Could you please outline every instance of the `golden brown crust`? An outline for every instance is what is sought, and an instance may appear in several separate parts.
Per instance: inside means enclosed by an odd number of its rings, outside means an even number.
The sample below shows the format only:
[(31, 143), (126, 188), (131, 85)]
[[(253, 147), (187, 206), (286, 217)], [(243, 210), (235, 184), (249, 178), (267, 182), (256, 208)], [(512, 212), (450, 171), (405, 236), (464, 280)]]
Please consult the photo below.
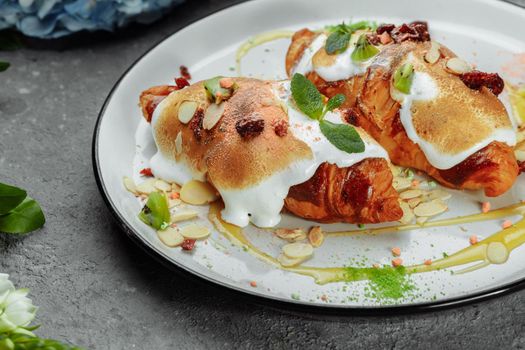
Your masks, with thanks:
[[(444, 70), (446, 59), (442, 58), (433, 66), (423, 63), (423, 56), (429, 48), (430, 43), (403, 42), (384, 46), (365, 75), (339, 82), (326, 82), (313, 71), (306, 75), (319, 89), (324, 95), (331, 97), (342, 92), (347, 98), (344, 104), (348, 112), (348, 121), (363, 128), (387, 150), (393, 163), (422, 170), (448, 187), (464, 189), (484, 189), (487, 196), (497, 196), (505, 192), (513, 185), (518, 173), (518, 166), (511, 147), (501, 143), (494, 142), (455, 167), (446, 171), (437, 169), (430, 164), (421, 149), (409, 139), (399, 117), (400, 104), (390, 97), (390, 83), (392, 74), (411, 51), (415, 57), (418, 71), (424, 70), (436, 79), (441, 91), (440, 97), (433, 104), (414, 103), (413, 108), (414, 123), (418, 133), (444, 153), (457, 153), (469, 148), (497, 128), (510, 126), (510, 121), (502, 104), (488, 89), (474, 90), (470, 89), (456, 76)], [(310, 40), (313, 33), (303, 30), (294, 36), (295, 40), (302, 42)], [(287, 66), (293, 67), (302, 54), (293, 50), (294, 55), (286, 58)], [(448, 48), (442, 47), (442, 55), (449, 57), (455, 56)], [(290, 47), (299, 47), (293, 41)], [(481, 166), (471, 166), (475, 163)]]

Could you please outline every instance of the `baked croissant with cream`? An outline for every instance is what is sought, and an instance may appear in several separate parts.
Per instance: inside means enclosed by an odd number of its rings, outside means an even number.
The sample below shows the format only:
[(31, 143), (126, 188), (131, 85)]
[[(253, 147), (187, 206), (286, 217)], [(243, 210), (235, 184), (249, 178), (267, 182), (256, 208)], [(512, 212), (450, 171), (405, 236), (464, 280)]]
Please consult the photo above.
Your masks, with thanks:
[[(430, 40), (427, 25), (423, 22), (415, 22), (398, 26), (386, 24), (376, 28), (363, 22), (356, 25), (345, 25), (333, 27), (324, 32), (315, 32), (305, 29), (295, 32), (286, 57), (286, 67), (288, 74), (301, 73), (314, 83), (323, 94), (330, 97), (340, 93), (346, 95), (347, 122), (363, 128), (387, 150), (391, 160), (395, 164), (422, 170), (446, 186), (459, 189), (482, 189), (487, 196), (498, 196), (507, 191), (514, 183), (518, 174), (518, 165), (512, 149), (516, 142), (515, 130), (503, 105), (497, 96), (503, 89), (503, 80), (496, 74), (483, 73), (475, 70), (444, 46)], [(350, 41), (345, 49), (334, 45), (333, 37), (341, 37), (346, 32)]]
[[(225, 206), (221, 214), (224, 220), (242, 227), (251, 222), (260, 227), (270, 227), (278, 224), (283, 206), (294, 215), (322, 222), (374, 223), (399, 220), (402, 215), (397, 193), (392, 186), (393, 179), (386, 152), (360, 128), (355, 128), (366, 146), (363, 153), (346, 153), (336, 148), (321, 134), (317, 122), (306, 117), (290, 104), (290, 83), (266, 81), (246, 78), (215, 78), (180, 89), (174, 86), (157, 86), (144, 91), (139, 98), (145, 120), (150, 122), (158, 151), (149, 164), (156, 177), (182, 184), (190, 180), (208, 181), (220, 194)], [(341, 114), (337, 110), (329, 113), (333, 121), (342, 123)]]

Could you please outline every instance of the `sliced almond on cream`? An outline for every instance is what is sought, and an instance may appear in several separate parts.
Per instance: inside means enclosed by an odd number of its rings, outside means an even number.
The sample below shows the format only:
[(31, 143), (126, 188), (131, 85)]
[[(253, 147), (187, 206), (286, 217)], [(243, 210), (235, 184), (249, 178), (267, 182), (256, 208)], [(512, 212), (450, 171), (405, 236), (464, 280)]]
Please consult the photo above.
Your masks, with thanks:
[(447, 206), (443, 201), (439, 200), (432, 200), (432, 201), (419, 204), (418, 206), (414, 208), (414, 214), (418, 216), (424, 216), (428, 217), (433, 216), (440, 214), (444, 212), (449, 208)]
[(407, 189), (411, 188), (412, 182), (412, 180), (407, 178), (399, 177), (395, 177), (393, 180), (392, 186), (393, 186), (395, 190), (399, 192)]
[(134, 182), (131, 178), (127, 177), (124, 177), (123, 179), (123, 183), (126, 189), (130, 192), (134, 194), (138, 193), (137, 192), (137, 188)]
[(185, 202), (189, 204), (197, 205), (201, 205), (212, 202), (217, 199), (214, 188), (208, 183), (202, 182), (195, 180), (191, 180), (183, 185), (180, 191), (180, 199)]
[(208, 106), (204, 115), (203, 120), (203, 128), (207, 130), (211, 129), (215, 126), (222, 116), (224, 112), (225, 108), (225, 104), (224, 102), (217, 105), (218, 104), (212, 104)]
[(178, 118), (181, 123), (186, 124), (192, 119), (198, 107), (198, 103), (193, 101), (183, 101), (179, 107), (178, 114)]
[(400, 193), (399, 197), (402, 199), (406, 199), (404, 200), (415, 198), (421, 196), (423, 193), (423, 191), (416, 189), (412, 190), (408, 190), (401, 193)]
[(157, 231), (157, 235), (160, 240), (167, 246), (172, 247), (176, 247), (182, 244), (184, 240), (184, 238), (181, 234), (177, 228), (169, 227), (164, 230), (161, 230)]
[(431, 46), (428, 52), (426, 53), (424, 57), (427, 62), (431, 64), (435, 64), (439, 59), (441, 55), (440, 50), (439, 52), (440, 46), (437, 42), (435, 42), (431, 41)]
[(455, 57), (448, 59), (446, 63), (446, 68), (451, 72), (454, 74), (461, 74), (469, 72), (472, 70), (471, 66), (465, 61), (459, 58)]
[(180, 232), (183, 237), (187, 239), (202, 239), (207, 238), (210, 234), (210, 230), (205, 226), (198, 224), (190, 224), (188, 225), (183, 227)]
[(144, 181), (135, 187), (138, 193), (148, 195), (153, 192), (156, 192), (157, 190), (155, 186), (154, 187), (156, 180), (155, 178), (151, 178)]
[(313, 247), (317, 247), (321, 246), (324, 241), (324, 234), (320, 226), (315, 226), (310, 229), (310, 230), (308, 234), (308, 239), (310, 243)]
[(171, 185), (163, 180), (159, 179), (157, 179), (154, 183), (154, 187), (159, 190), (164, 192), (168, 192), (171, 191)]
[(177, 155), (179, 155), (181, 154), (183, 149), (182, 138), (182, 133), (179, 131), (175, 140), (175, 150)]
[(293, 259), (304, 258), (310, 257), (313, 253), (313, 247), (311, 244), (307, 243), (303, 243), (295, 242), (296, 243), (291, 243), (284, 246), (283, 246), (282, 250), (284, 254), (288, 257)]
[(278, 258), (277, 259), (281, 266), (286, 267), (290, 267), (297, 266), (309, 258), (291, 258), (287, 256), (284, 254), (280, 254)]
[(171, 221), (172, 223), (184, 221), (192, 219), (198, 217), (198, 212), (190, 210), (184, 210), (182, 211), (178, 211), (172, 214), (171, 215)]
[(286, 229), (280, 228), (282, 229), (276, 229), (274, 233), (279, 237), (290, 242), (295, 242), (303, 240), (305, 240), (307, 237), (306, 233), (301, 229), (297, 228), (298, 229)]

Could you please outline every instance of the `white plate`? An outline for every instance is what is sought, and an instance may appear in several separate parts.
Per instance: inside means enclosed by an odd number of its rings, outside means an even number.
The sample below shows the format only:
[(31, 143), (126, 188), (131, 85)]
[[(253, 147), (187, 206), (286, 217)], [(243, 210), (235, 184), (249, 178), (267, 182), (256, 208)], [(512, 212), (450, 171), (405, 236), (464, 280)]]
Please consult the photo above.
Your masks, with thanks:
[[(172, 264), (207, 280), (233, 289), (273, 300), (305, 305), (333, 308), (378, 308), (390, 305), (414, 307), (439, 306), (479, 299), (523, 286), (525, 277), (525, 247), (515, 248), (506, 264), (488, 266), (472, 273), (452, 274), (449, 270), (410, 275), (410, 282), (415, 289), (398, 300), (371, 297), (369, 281), (317, 285), (312, 278), (277, 269), (255, 258), (214, 231), (207, 245), (200, 241), (192, 254), (164, 246), (158, 239), (154, 231), (138, 220), (137, 215), (141, 208), (138, 200), (123, 188), (122, 178), (129, 175), (139, 182), (138, 170), (147, 165), (146, 157), (154, 151), (150, 148), (136, 148), (135, 133), (142, 117), (137, 104), (139, 93), (150, 86), (171, 83), (181, 64), (188, 66), (195, 81), (218, 75), (234, 75), (235, 53), (240, 44), (253, 35), (276, 29), (320, 28), (325, 24), (364, 19), (397, 23), (419, 20), (428, 20), (432, 37), (443, 43), (484, 71), (498, 71), (525, 47), (521, 28), (525, 20), (525, 10), (499, 1), (476, 0), (390, 1), (385, 0), (351, 1), (258, 0), (232, 7), (201, 20), (172, 35), (156, 46), (134, 64), (116, 85), (101, 111), (94, 135), (94, 166), (100, 190), (117, 218), (136, 241)], [(419, 263), (425, 259), (442, 257), (443, 252), (452, 253), (469, 246), (469, 235), (476, 234), (484, 239), (500, 229), (501, 219), (487, 222), (387, 234), (375, 236), (331, 237), (316, 251), (313, 259), (304, 264), (311, 266), (326, 266), (389, 264), (392, 258), (390, 250), (394, 245), (401, 248), (405, 265)], [(243, 59), (243, 74), (265, 78), (284, 78), (284, 56), (289, 40), (282, 39), (255, 48)], [(479, 193), (456, 192), (450, 202), (450, 210), (439, 218), (479, 213)], [(267, 232), (250, 227), (246, 234), (254, 244), (275, 257), (284, 243)], [(525, 178), (522, 174), (512, 190), (502, 197), (490, 200), (494, 208), (525, 200)], [(309, 227), (312, 223), (285, 215), (283, 225)], [(352, 225), (327, 225), (327, 230), (356, 228)], [(213, 228), (206, 218), (206, 208), (199, 208), (202, 212), (199, 221)], [(257, 283), (256, 287), (249, 285), (253, 280)]]

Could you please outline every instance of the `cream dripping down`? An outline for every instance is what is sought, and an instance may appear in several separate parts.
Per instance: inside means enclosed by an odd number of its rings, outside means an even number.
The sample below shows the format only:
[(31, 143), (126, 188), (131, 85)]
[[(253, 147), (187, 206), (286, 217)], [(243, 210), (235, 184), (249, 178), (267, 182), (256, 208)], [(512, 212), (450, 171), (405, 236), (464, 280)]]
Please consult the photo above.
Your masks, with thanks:
[[(317, 121), (312, 120), (294, 108), (290, 100), (290, 81), (275, 83), (273, 90), (275, 97), (288, 107), (289, 131), (298, 139), (308, 145), (312, 152), (312, 158), (293, 162), (284, 169), (276, 172), (254, 185), (239, 189), (229, 189), (217, 187), (225, 206), (221, 214), (223, 219), (228, 222), (241, 227), (247, 226), (250, 222), (260, 227), (271, 227), (277, 225), (281, 219), (280, 213), (284, 205), (284, 201), (291, 187), (303, 183), (312, 177), (320, 164), (326, 162), (342, 167), (349, 167), (367, 158), (388, 158), (386, 151), (363, 131), (356, 127), (365, 145), (365, 152), (349, 154), (338, 149), (329, 142), (321, 132)], [(182, 184), (192, 179), (204, 181), (207, 174), (196, 173), (183, 161), (168, 160), (159, 150), (151, 159), (150, 165), (154, 174), (164, 180)], [(152, 131), (154, 130), (165, 106), (166, 99), (155, 108), (151, 122)], [(325, 118), (333, 123), (342, 123), (340, 112), (335, 111), (327, 114)], [(155, 132), (151, 133), (155, 139)]]

